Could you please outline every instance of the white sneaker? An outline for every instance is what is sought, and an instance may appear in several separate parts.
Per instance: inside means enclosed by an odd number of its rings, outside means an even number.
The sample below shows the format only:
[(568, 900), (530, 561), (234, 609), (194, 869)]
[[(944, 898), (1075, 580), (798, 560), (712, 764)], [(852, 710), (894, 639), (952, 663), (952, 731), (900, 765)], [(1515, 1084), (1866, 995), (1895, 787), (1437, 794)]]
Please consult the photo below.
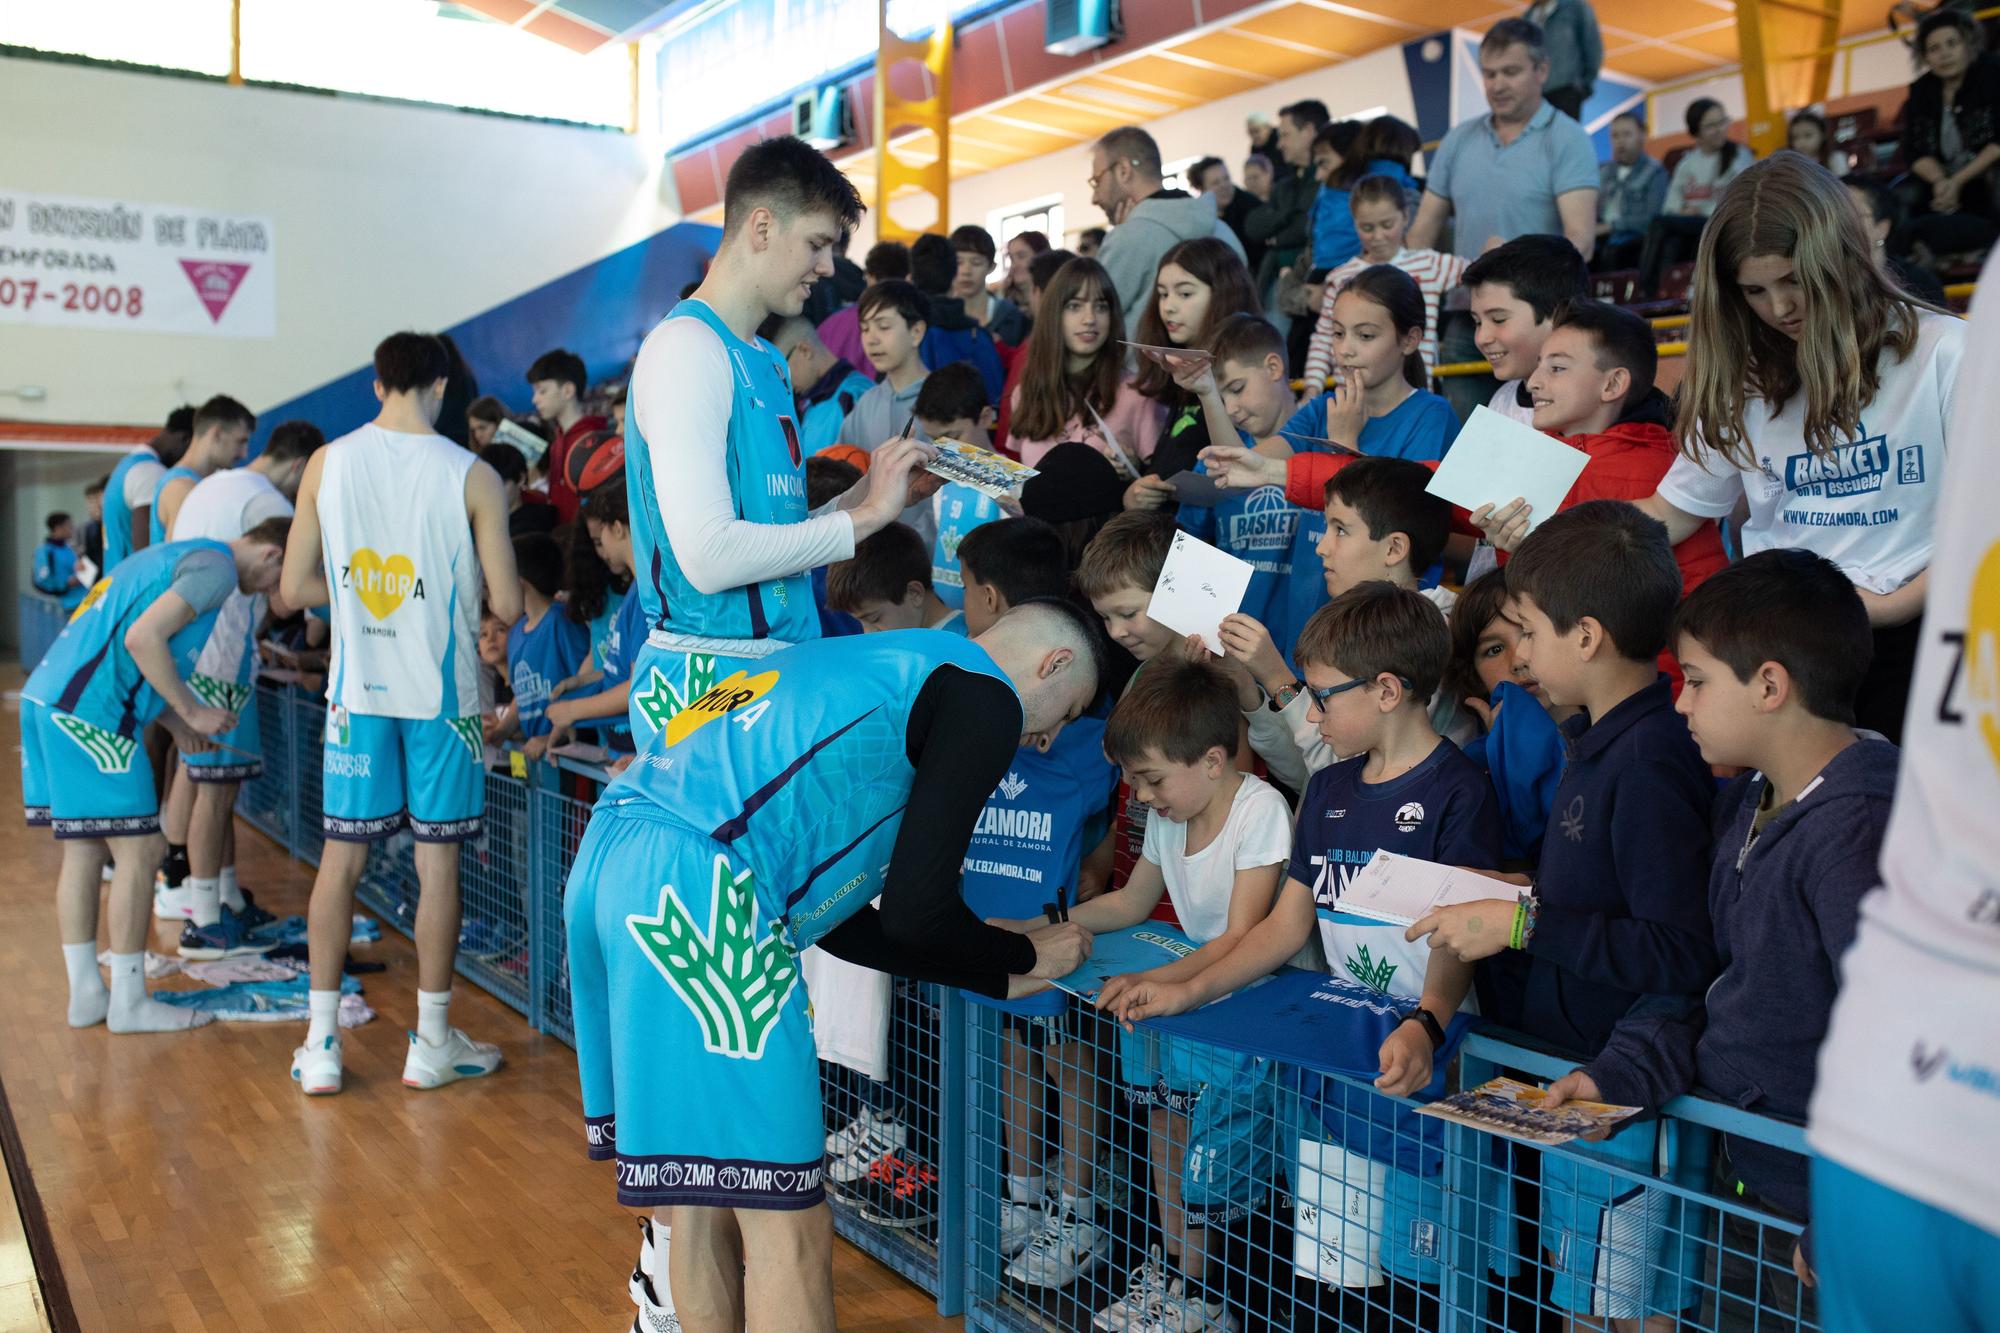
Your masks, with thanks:
[(152, 912), (156, 919), (183, 921), (192, 919), (194, 891), (188, 887), (175, 888), (157, 887)]
[(837, 1158), (844, 1157), (857, 1150), (873, 1128), (879, 1128), (885, 1133), (895, 1122), (889, 1117), (878, 1113), (871, 1108), (865, 1108), (841, 1129), (828, 1134), (825, 1143), (825, 1152), (828, 1157)]
[(889, 1118), (878, 1118), (852, 1151), (832, 1162), (826, 1170), (826, 1181), (837, 1186), (851, 1185), (866, 1178), (873, 1164), (887, 1154), (900, 1151), (905, 1147), (908, 1136), (907, 1127), (900, 1122)]
[(410, 1044), (402, 1080), (406, 1086), (421, 1089), (434, 1089), (462, 1079), (490, 1074), (500, 1067), (503, 1057), (498, 1045), (473, 1040), (456, 1028), (450, 1028), (445, 1042), (435, 1044), (423, 1041), (414, 1032), (410, 1033)]
[(1054, 1196), (1045, 1196), (1025, 1202), (1011, 1200), (1003, 1201), (1000, 1208), (999, 1227), (999, 1246), (1002, 1254), (1011, 1258), (1027, 1248), (1044, 1229), (1048, 1222), (1055, 1203)]
[(302, 1045), (295, 1050), (291, 1066), (291, 1075), (306, 1095), (330, 1095), (340, 1093), (342, 1086), (342, 1055), (340, 1038), (336, 1035), (325, 1038), (320, 1046)]
[(682, 1326), (672, 1305), (670, 1294), (662, 1304), (650, 1280), (642, 1280), (637, 1302), (638, 1306), (630, 1333), (681, 1333)]
[(1240, 1324), (1224, 1303), (1187, 1298), (1182, 1278), (1175, 1278), (1162, 1302), (1155, 1308), (1154, 1317), (1140, 1328), (1139, 1333), (1240, 1333)]
[(1168, 1291), (1168, 1277), (1163, 1250), (1158, 1245), (1149, 1247), (1146, 1258), (1138, 1268), (1132, 1270), (1126, 1295), (1097, 1314), (1092, 1321), (1094, 1326), (1109, 1333), (1136, 1333), (1157, 1316)]
[(1066, 1287), (1104, 1262), (1109, 1252), (1109, 1238), (1095, 1222), (1082, 1220), (1068, 1207), (1060, 1206), (1050, 1214), (1043, 1229), (1004, 1272), (1007, 1279), (1029, 1286), (1058, 1289)]
[(638, 1221), (642, 1239), (641, 1250), (630, 1278), (628, 1289), (635, 1306), (642, 1306), (650, 1299), (671, 1309), (671, 1296), (663, 1304), (656, 1295), (649, 1297), (648, 1293), (664, 1288), (666, 1284), (666, 1246), (657, 1242), (652, 1220), (649, 1216), (641, 1216)]

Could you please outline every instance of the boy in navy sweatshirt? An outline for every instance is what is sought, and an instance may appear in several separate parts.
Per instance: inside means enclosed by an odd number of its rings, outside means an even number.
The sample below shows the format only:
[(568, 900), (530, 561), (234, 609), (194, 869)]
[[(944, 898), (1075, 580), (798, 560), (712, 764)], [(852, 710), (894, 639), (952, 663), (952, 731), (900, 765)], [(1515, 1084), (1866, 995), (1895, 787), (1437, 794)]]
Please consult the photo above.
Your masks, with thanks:
[[(1721, 971), (1705, 998), (1705, 1010), (1662, 1026), (1648, 1046), (1672, 1062), (1669, 1094), (1702, 1088), (1732, 1105), (1794, 1119), (1805, 1118), (1839, 977), (1838, 962), (1854, 938), (1860, 898), (1879, 881), (1878, 863), (1898, 770), (1899, 751), (1885, 739), (1853, 729), (1855, 697), (1873, 652), (1867, 612), (1841, 569), (1804, 550), (1773, 549), (1718, 573), (1688, 598), (1675, 618), (1676, 648), (1687, 679), (1678, 704), (1706, 761), (1747, 770), (1716, 799), (1708, 899)], [(1751, 1328), (1759, 1312), (1815, 1320), (1808, 1241), (1725, 1213), (1714, 1328)], [(1802, 1223), (1808, 1219), (1808, 1163), (1804, 1157), (1754, 1142), (1724, 1138), (1715, 1157), (1713, 1183), (1720, 1193)]]
[[(1548, 518), (1529, 535), (1505, 570), (1522, 626), (1517, 653), (1549, 699), (1584, 710), (1562, 725), (1569, 759), (1557, 791), (1536, 882), (1518, 898), (1445, 907), (1409, 928), (1467, 960), (1492, 959), (1480, 973), (1482, 1011), (1502, 1023), (1578, 1055), (1585, 1064), (1569, 1081), (1572, 1095), (1584, 1096), (1585, 1079), (1606, 1102), (1657, 1107), (1667, 1097), (1671, 1073), (1624, 1030), (1691, 1012), (1716, 969), (1706, 894), (1714, 784), (1656, 666), (1682, 584), (1665, 528), (1622, 501), (1591, 501)], [(1691, 1301), (1694, 1275), (1679, 1272), (1691, 1245), (1668, 1251), (1678, 1210), (1660, 1191), (1638, 1190), (1574, 1157), (1551, 1155), (1543, 1163), (1541, 1241), (1555, 1275), (1550, 1298), (1557, 1309), (1625, 1321), (1682, 1310)], [(1651, 1172), (1657, 1127), (1646, 1122), (1582, 1150), (1637, 1172)]]

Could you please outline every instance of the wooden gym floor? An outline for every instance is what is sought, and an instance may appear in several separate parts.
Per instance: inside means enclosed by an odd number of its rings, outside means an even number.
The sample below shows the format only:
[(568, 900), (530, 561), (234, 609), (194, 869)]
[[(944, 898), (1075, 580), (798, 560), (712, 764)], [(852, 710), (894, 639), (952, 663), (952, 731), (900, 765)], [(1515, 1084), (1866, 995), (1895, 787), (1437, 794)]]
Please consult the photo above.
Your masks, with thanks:
[[(584, 1157), (574, 1054), (465, 981), (455, 987), (453, 1022), (503, 1047), (508, 1064), (495, 1076), (423, 1094), (400, 1085), (405, 1030), (414, 1026), (414, 947), (396, 932), (355, 954), (388, 963), (387, 972), (362, 977), (377, 1020), (346, 1035), (346, 1090), (336, 1098), (304, 1099), (287, 1076), (303, 1024), (220, 1023), (179, 1035), (113, 1037), (102, 1027), (71, 1031), (52, 900), (58, 853), (51, 837), (21, 825), (18, 761), (0, 767), (0, 973), (9, 979), (10, 1018), (0, 1026), (0, 1077), (26, 1168), (12, 1182), (38, 1199), (55, 1265), (39, 1264), (54, 1327), (64, 1328), (63, 1293), (82, 1330), (625, 1330), (633, 1320), (625, 1285), (638, 1245), (632, 1213), (615, 1206), (610, 1168)], [(925, 1294), (839, 1240), (834, 1267), (840, 1328), (900, 1333), (960, 1328), (962, 1321), (939, 1319)], [(275, 913), (304, 912), (312, 872), (239, 823), (240, 879)], [(0, 1329), (38, 1328), (22, 1231), (0, 1178)], [(9, 757), (19, 752), (18, 669), (4, 668), (0, 742)], [(152, 948), (171, 953), (176, 934), (158, 922)]]

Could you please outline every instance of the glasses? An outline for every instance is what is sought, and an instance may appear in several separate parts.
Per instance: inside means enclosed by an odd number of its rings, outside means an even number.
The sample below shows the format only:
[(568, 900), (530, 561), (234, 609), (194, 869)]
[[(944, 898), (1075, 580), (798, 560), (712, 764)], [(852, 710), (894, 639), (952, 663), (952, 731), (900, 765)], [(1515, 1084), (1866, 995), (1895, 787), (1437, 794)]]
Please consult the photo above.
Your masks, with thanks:
[[(1345, 692), (1367, 685), (1376, 683), (1376, 678), (1357, 678), (1335, 686), (1320, 688), (1305, 685), (1305, 691), (1319, 708), (1324, 709), (1330, 699)], [(1406, 678), (1396, 677), (1406, 690), (1413, 688), (1412, 683)]]
[(1129, 159), (1110, 163), (1103, 172), (1091, 175), (1086, 181), (1093, 194), (1102, 180), (1114, 174), (1118, 167), (1122, 165), (1130, 165), (1136, 168), (1139, 164), (1136, 159)]

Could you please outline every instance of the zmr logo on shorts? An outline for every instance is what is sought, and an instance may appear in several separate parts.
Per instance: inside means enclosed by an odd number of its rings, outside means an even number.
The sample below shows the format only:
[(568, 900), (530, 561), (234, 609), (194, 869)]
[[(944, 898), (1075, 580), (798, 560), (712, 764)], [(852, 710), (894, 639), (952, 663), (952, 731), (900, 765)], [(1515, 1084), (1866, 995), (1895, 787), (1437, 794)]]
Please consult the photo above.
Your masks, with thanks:
[(426, 596), (422, 579), (416, 573), (412, 560), (406, 555), (392, 554), (385, 557), (366, 547), (355, 550), (340, 570), (340, 586), (345, 590), (353, 592), (376, 620), (385, 620), (408, 599), (424, 600)]
[(751, 677), (746, 671), (739, 670), (715, 684), (673, 716), (664, 729), (667, 746), (677, 745), (708, 724), (735, 711), (748, 707), (767, 694), (779, 681), (779, 673), (771, 670)]

